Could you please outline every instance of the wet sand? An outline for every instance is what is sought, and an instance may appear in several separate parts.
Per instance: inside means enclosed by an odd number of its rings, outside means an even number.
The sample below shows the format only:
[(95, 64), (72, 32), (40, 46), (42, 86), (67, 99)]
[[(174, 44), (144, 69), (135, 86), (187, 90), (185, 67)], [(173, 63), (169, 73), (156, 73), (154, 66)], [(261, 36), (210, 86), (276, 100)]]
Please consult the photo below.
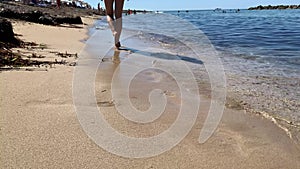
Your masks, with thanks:
[[(286, 134), (271, 122), (258, 116), (248, 115), (245, 111), (226, 108), (221, 122), (218, 128), (211, 138), (203, 144), (198, 143), (199, 134), (206, 116), (210, 101), (208, 97), (201, 95), (201, 105), (196, 123), (189, 134), (174, 148), (158, 156), (140, 159), (132, 159), (120, 157), (110, 153), (101, 148), (91, 140), (83, 130), (77, 118), (73, 103), (72, 92), (73, 67), (58, 66), (54, 69), (50, 69), (46, 72), (35, 71), (31, 72), (23, 71), (8, 71), (0, 73), (1, 99), (1, 168), (300, 168), (300, 150)], [(136, 137), (147, 137), (155, 135), (168, 128), (174, 121), (178, 113), (180, 98), (173, 78), (160, 71), (154, 70), (146, 70), (135, 78), (130, 89), (130, 95), (133, 105), (141, 110), (145, 110), (149, 107), (148, 92), (155, 87), (162, 88), (169, 101), (164, 114), (154, 122), (143, 125), (130, 122), (119, 115), (114, 106), (111, 94), (111, 77), (119, 64), (131, 55), (127, 52), (120, 52), (120, 63), (117, 56), (113, 60), (114, 52), (113, 50), (108, 53), (105, 59), (101, 61), (95, 56), (101, 64), (97, 74), (96, 87), (96, 92), (98, 107), (112, 126), (124, 134)], [(31, 41), (35, 40), (47, 44), (52, 48), (61, 51), (80, 52), (84, 47), (80, 40), (85, 38), (86, 30), (47, 27), (33, 24), (20, 26), (15, 33), (24, 34), (23, 38)], [(26, 30), (40, 29), (44, 32), (49, 30), (49, 35), (36, 30), (26, 34)], [(124, 42), (126, 46), (138, 48), (138, 43), (128, 43)], [(109, 43), (110, 39), (101, 39), (101, 43)], [(92, 52), (97, 54), (97, 50), (109, 50), (98, 48)]]

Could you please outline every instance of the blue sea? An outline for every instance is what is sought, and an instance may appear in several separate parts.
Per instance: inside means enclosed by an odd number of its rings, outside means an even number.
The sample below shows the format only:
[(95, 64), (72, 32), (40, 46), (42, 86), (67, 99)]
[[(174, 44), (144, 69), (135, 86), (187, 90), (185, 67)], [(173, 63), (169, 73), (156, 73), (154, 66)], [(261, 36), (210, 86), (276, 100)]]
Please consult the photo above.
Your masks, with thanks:
[[(266, 115), (276, 121), (281, 128), (285, 128), (292, 133), (296, 133), (295, 139), (300, 141), (300, 51), (300, 10), (241, 10), (238, 12), (234, 10), (217, 11), (211, 10), (199, 10), (195, 11), (166, 11), (162, 13), (138, 14), (123, 17), (123, 29), (138, 33), (139, 37), (148, 43), (159, 43), (162, 47), (184, 56), (193, 57), (193, 52), (181, 42), (177, 41), (184, 38), (186, 42), (200, 44), (204, 47), (209, 43), (213, 46), (221, 59), (225, 70), (227, 81), (227, 91), (229, 100), (233, 100), (249, 111)], [(193, 69), (195, 74), (201, 74), (201, 65), (194, 65)], [(101, 26), (107, 25), (106, 21), (99, 21), (96, 25)], [(199, 81), (201, 81), (203, 76), (199, 76)]]
[(226, 10), (226, 14), (220, 11), (192, 11), (188, 12), (181, 11), (179, 14), (177, 11), (169, 12), (168, 13), (178, 16), (192, 23), (204, 32), (218, 49), (224, 51), (231, 53), (236, 56), (240, 56), (245, 58), (257, 60), (259, 62), (264, 62), (288, 69), (300, 69), (300, 10), (241, 10), (239, 13), (234, 10)]

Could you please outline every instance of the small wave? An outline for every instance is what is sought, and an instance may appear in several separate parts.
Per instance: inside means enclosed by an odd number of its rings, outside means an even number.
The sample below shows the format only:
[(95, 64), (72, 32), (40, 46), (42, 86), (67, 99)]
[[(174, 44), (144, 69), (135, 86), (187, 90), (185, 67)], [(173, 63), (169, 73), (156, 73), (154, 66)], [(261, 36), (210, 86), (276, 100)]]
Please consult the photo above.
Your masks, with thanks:
[(293, 137), (291, 131), (286, 127), (278, 123), (278, 119), (279, 119), (281, 118), (271, 116), (271, 115), (266, 112), (260, 111), (262, 112), (257, 112), (255, 113), (259, 114), (265, 118), (272, 121), (274, 124), (284, 131), (285, 131), (285, 132), (289, 137), (289, 138), (293, 139)]

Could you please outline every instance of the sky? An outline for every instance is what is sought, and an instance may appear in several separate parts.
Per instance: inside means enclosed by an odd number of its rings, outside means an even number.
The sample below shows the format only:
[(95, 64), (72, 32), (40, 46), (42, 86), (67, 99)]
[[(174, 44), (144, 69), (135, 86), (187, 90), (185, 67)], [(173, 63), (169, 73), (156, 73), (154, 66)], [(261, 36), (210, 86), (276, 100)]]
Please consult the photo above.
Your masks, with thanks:
[[(262, 5), (282, 5), (280, 4), (286, 5), (295, 4), (299, 5), (300, 4), (300, 0), (128, 0), (130, 1), (125, 0), (124, 10), (125, 9), (137, 9), (157, 11), (157, 10), (161, 11), (162, 10), (183, 10), (190, 9), (188, 10), (203, 9), (213, 9), (217, 8), (230, 9), (238, 9), (236, 8), (244, 9), (255, 6)], [(93, 6), (97, 8), (97, 4), (100, 2), (101, 6), (104, 6), (104, 2), (100, 0), (84, 0)]]

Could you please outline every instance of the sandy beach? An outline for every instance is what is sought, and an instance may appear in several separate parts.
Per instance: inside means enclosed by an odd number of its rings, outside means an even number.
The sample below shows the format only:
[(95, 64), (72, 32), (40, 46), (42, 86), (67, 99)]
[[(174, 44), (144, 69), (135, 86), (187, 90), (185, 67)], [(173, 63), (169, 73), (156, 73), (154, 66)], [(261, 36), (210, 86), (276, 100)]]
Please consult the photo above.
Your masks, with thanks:
[[(247, 114), (244, 110), (238, 110), (226, 108), (218, 128), (211, 138), (203, 144), (199, 144), (197, 140), (209, 107), (210, 99), (201, 95), (201, 106), (197, 120), (190, 133), (174, 148), (158, 156), (149, 158), (133, 159), (121, 157), (107, 152), (91, 140), (83, 130), (77, 118), (73, 102), (72, 87), (74, 66), (67, 65), (59, 65), (36, 67), (31, 67), (32, 71), (25, 71), (24, 69), (4, 71), (0, 71), (1, 101), (0, 123), (1, 135), (1, 168), (146, 168), (263, 168), (288, 168), (293, 169), (300, 168), (300, 152), (299, 145), (293, 142), (284, 131), (279, 128), (270, 121), (260, 116)], [(84, 40), (88, 39), (88, 28), (95, 22), (95, 18), (85, 17), (82, 21), (86, 24), (77, 28), (48, 26), (20, 21), (13, 21), (14, 32), (19, 35), (22, 40), (47, 45), (46, 49), (12, 49), (26, 54), (26, 52), (34, 52), (45, 57), (40, 59), (51, 61), (64, 59), (69, 63), (75, 62), (76, 58), (59, 58), (55, 53), (59, 52), (63, 53), (78, 54), (84, 49)], [(117, 66), (115, 55), (112, 49), (108, 58), (99, 69), (97, 74), (96, 91), (98, 106), (109, 123), (123, 134), (138, 137), (149, 137), (161, 132), (168, 128), (176, 118), (177, 112), (173, 112), (178, 108), (180, 97), (174, 93), (167, 94), (169, 107), (167, 106), (164, 115), (157, 121), (141, 126), (131, 122), (120, 116), (114, 106), (107, 104), (112, 99), (111, 92), (111, 77)], [(163, 72), (149, 70), (136, 77), (132, 91), (133, 105), (143, 110), (150, 106), (145, 95), (158, 82), (160, 87), (167, 91), (175, 90), (177, 88), (168, 84), (174, 80)], [(123, 57), (129, 54), (122, 51), (119, 57)], [(98, 43), (106, 43), (104, 38)], [(165, 78), (156, 79), (158, 75)]]

